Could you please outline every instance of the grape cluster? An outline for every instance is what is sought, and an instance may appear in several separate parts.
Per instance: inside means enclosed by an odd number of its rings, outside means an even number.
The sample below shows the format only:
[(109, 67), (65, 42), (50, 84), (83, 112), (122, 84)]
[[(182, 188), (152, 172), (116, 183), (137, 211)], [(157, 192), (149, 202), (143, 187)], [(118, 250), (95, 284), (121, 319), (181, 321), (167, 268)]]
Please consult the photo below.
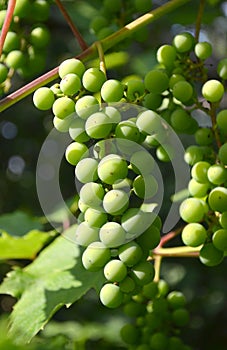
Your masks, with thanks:
[[(4, 43), (3, 50), (0, 60), (0, 96), (8, 92), (10, 85), (10, 81), (15, 71), (24, 78), (29, 78), (34, 76), (41, 72), (45, 66), (46, 58), (47, 54), (46, 49), (50, 39), (50, 33), (48, 28), (45, 23), (49, 16), (50, 8), (50, 1), (46, 0), (21, 0), (16, 2), (12, 23), (11, 24)], [(2, 8), (0, 12), (0, 31), (2, 29), (6, 14), (6, 9)]]
[(169, 291), (169, 285), (163, 280), (159, 280), (159, 282), (152, 281), (143, 287), (141, 292), (125, 302), (123, 309), (125, 315), (131, 319), (131, 323), (127, 323), (122, 327), (120, 332), (122, 340), (125, 342), (130, 350), (190, 350), (189, 346), (185, 345), (179, 336), (182, 328), (188, 325), (190, 317), (189, 316), (189, 312), (186, 307), (186, 299), (183, 293), (177, 290)]

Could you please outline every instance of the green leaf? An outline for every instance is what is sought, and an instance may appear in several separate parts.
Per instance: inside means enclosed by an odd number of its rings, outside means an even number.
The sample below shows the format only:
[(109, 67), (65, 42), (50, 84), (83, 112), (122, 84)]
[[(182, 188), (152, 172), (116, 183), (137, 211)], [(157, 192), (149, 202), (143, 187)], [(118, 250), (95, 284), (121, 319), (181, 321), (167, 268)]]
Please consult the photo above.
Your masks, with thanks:
[(0, 237), (0, 259), (33, 259), (36, 255), (41, 249), (55, 234), (54, 232), (44, 232), (36, 230), (32, 230), (22, 237), (13, 237), (4, 231)]
[[(94, 288), (103, 283), (104, 278), (102, 272), (92, 273), (85, 270), (81, 263), (81, 249), (71, 241), (60, 236), (44, 250), (40, 254), (34, 262), (22, 269), (17, 269), (10, 272), (0, 287), (0, 293), (9, 294), (15, 297), (21, 296), (15, 306), (10, 318), (11, 320), (9, 335), (17, 339), (18, 343), (22, 343), (29, 342), (45, 325), (48, 321), (59, 308), (65, 305), (69, 306), (83, 296), (89, 289)], [(69, 229), (73, 232), (75, 228), (73, 227)]]
[(11, 235), (16, 236), (22, 236), (28, 232), (34, 229), (38, 230), (42, 230), (43, 227), (39, 220), (36, 218), (31, 217), (27, 214), (23, 212), (19, 211), (14, 211), (16, 212), (5, 214), (1, 216), (0, 217), (0, 232), (4, 231)]

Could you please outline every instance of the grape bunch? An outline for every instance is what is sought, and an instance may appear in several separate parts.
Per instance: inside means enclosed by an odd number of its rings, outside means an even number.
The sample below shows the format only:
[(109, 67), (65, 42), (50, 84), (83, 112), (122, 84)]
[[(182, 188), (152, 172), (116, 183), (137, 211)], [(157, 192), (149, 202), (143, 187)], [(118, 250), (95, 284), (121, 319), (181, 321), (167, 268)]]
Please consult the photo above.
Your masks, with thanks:
[[(51, 1), (45, 0), (21, 0), (16, 2), (13, 18), (10, 28), (6, 36), (1, 57), (0, 58), (0, 96), (7, 93), (10, 88), (10, 82), (12, 77), (15, 72), (26, 79), (34, 76), (41, 72), (44, 69), (47, 55), (47, 47), (50, 41), (50, 33), (48, 28), (45, 23), (49, 16)], [(0, 10), (0, 29), (1, 31), (6, 15), (6, 5)]]

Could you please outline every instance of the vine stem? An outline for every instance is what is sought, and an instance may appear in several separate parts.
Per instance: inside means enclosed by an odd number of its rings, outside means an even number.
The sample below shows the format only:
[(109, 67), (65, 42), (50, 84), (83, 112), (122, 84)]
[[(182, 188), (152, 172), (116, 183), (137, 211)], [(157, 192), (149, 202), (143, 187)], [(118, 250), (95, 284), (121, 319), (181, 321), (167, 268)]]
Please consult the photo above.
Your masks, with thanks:
[(95, 46), (96, 45), (99, 57), (100, 64), (99, 62), (100, 69), (105, 75), (106, 76), (107, 76), (106, 72), (106, 68), (105, 59), (104, 52), (100, 41), (96, 41), (98, 42), (95, 42)]
[(63, 5), (60, 0), (55, 0), (56, 4), (64, 17), (70, 28), (72, 32), (76, 38), (82, 50), (86, 50), (88, 47), (88, 46), (84, 40), (82, 36), (74, 24), (71, 18)]
[[(115, 33), (101, 40), (100, 43), (104, 52), (116, 45), (116, 44), (130, 36), (133, 32), (146, 25), (155, 21), (168, 13), (192, 0), (172, 0), (152, 11), (138, 18), (124, 27), (119, 30)], [(19, 89), (0, 101), (0, 112), (1, 112), (35, 91), (38, 88), (52, 81), (58, 77), (58, 66), (45, 74), (34, 80), (30, 83)], [(77, 58), (85, 61), (92, 58), (96, 57), (97, 53), (97, 44), (93, 42), (93, 44), (76, 57)]]
[(178, 247), (164, 248), (160, 248), (158, 247), (153, 250), (153, 259), (160, 256), (163, 257), (190, 257), (194, 258), (199, 256), (199, 252), (201, 248), (202, 247), (196, 247), (194, 248), (186, 246), (180, 246)]
[(211, 119), (212, 124), (212, 128), (214, 135), (218, 148), (220, 148), (222, 144), (221, 143), (220, 136), (217, 129), (216, 124), (216, 108), (215, 104), (211, 103), (211, 108), (209, 112)]
[(200, 0), (199, 8), (197, 17), (196, 21), (195, 30), (195, 39), (197, 43), (199, 40), (199, 36), (201, 28), (202, 19), (205, 6), (205, 1), (207, 0)]
[(9, 0), (7, 10), (5, 19), (3, 25), (2, 30), (0, 36), (0, 56), (1, 56), (3, 48), (3, 47), (5, 40), (7, 34), (12, 20), (15, 7), (16, 3), (16, 0)]

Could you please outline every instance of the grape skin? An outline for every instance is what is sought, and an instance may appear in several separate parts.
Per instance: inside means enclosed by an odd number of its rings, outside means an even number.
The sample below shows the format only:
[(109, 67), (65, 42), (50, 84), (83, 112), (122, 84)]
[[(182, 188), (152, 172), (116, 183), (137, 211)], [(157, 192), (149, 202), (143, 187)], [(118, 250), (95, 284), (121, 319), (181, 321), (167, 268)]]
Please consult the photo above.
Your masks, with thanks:
[(72, 142), (67, 148), (65, 152), (65, 156), (67, 161), (72, 165), (75, 165), (79, 162), (81, 158), (86, 156), (88, 151), (88, 150), (87, 146), (81, 143), (77, 142)]
[(99, 235), (100, 239), (105, 245), (105, 246), (110, 247), (112, 248), (117, 247), (125, 243), (126, 239), (126, 233), (122, 226), (118, 223), (109, 221), (110, 222), (105, 223), (100, 229)]
[(111, 257), (111, 253), (109, 249), (101, 242), (93, 242), (87, 246), (82, 255), (82, 263), (86, 270), (91, 271), (97, 271), (101, 269), (110, 259)]
[(189, 224), (185, 226), (182, 232), (182, 239), (184, 244), (188, 246), (195, 247), (199, 246), (205, 243), (207, 237), (207, 233), (206, 230), (201, 224), (197, 223), (189, 223)]
[(119, 282), (123, 280), (126, 277), (127, 273), (127, 269), (124, 263), (120, 260), (116, 259), (112, 259), (105, 265), (104, 270), (104, 275), (107, 280), (113, 282)]
[(108, 307), (109, 308), (116, 308), (120, 306), (122, 304), (123, 300), (123, 294), (120, 289), (120, 287), (116, 285), (111, 283), (108, 283), (104, 285), (100, 291), (100, 300), (104, 306)]
[(50, 88), (46, 87), (42, 87), (38, 89), (37, 89), (34, 94), (33, 97), (33, 102), (36, 107), (37, 108), (41, 110), (47, 110), (51, 108), (55, 100), (55, 97), (53, 92)]
[(212, 241), (215, 247), (220, 250), (222, 251), (226, 251), (227, 249), (227, 229), (220, 229), (216, 231), (215, 232), (212, 237)]
[(210, 102), (217, 102), (221, 100), (224, 94), (224, 88), (223, 84), (220, 81), (213, 79), (209, 80), (202, 86), (202, 94), (205, 99)]
[(113, 189), (113, 190), (108, 191), (105, 195), (103, 199), (103, 207), (106, 212), (112, 215), (118, 215), (123, 214), (123, 213), (127, 208), (129, 204), (129, 199), (128, 195), (124, 191), (120, 190)]
[(180, 215), (184, 221), (189, 222), (187, 223), (199, 222), (203, 219), (204, 215), (204, 208), (202, 203), (200, 199), (194, 198), (186, 198), (181, 204), (179, 209), (180, 211)]
[(100, 162), (98, 166), (98, 175), (100, 179), (101, 180), (105, 183), (109, 184), (113, 184), (120, 180), (122, 180), (126, 178), (128, 173), (128, 167), (127, 163), (123, 158), (116, 154), (110, 154), (106, 156), (100, 161)]
[(97, 170), (98, 164), (97, 160), (96, 160), (92, 158), (84, 158), (77, 163), (75, 170), (75, 175), (78, 180), (83, 183), (91, 182), (97, 180), (98, 178)]

